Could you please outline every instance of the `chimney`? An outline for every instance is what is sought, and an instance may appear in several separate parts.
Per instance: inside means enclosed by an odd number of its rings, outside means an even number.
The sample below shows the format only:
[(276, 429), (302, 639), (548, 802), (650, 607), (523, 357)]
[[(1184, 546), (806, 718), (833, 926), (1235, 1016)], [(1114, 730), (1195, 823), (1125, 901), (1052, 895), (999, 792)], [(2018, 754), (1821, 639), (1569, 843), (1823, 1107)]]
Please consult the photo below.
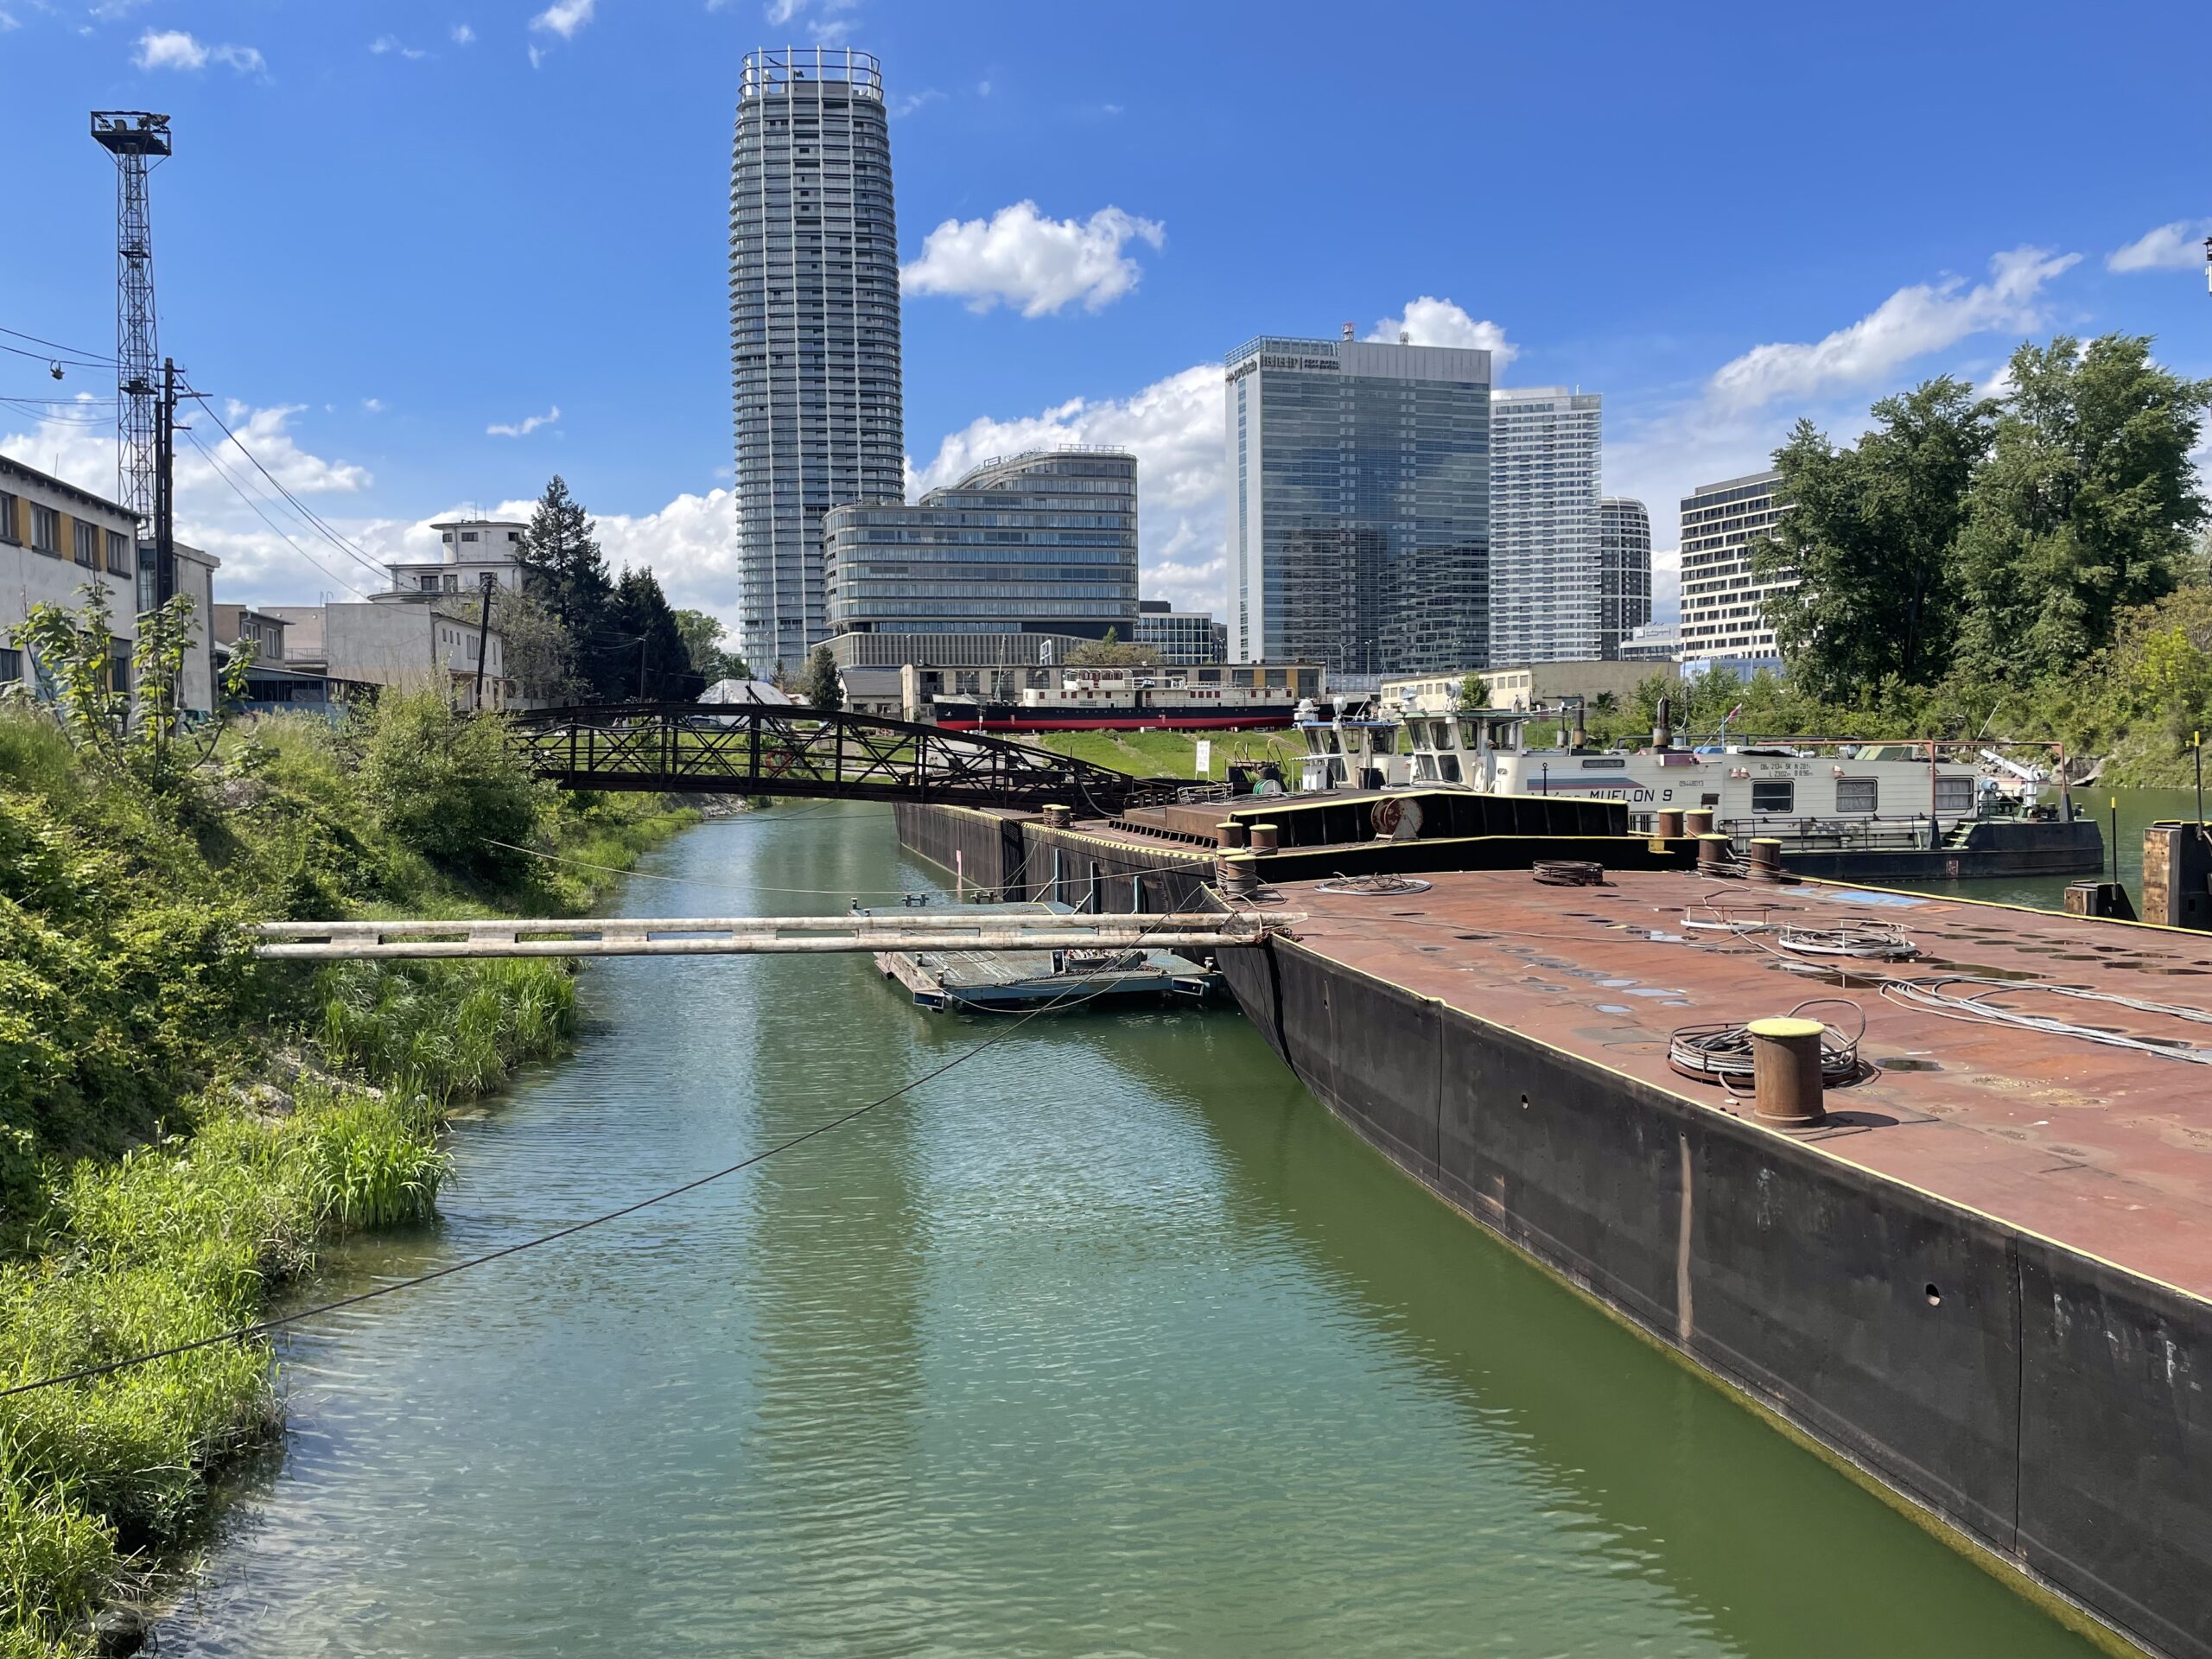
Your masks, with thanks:
[(1341, 337), (1344, 341), (1348, 342), (1353, 341), (1355, 338), (1356, 326), (1353, 322), (1346, 321), (1341, 325)]

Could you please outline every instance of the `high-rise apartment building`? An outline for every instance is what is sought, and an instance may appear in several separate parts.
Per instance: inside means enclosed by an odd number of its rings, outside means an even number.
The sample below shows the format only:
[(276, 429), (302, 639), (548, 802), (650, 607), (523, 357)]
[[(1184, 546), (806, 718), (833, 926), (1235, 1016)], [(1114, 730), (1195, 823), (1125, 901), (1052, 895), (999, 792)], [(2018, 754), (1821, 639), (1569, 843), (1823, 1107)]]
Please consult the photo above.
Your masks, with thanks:
[(1649, 517), (1644, 504), (1633, 499), (1607, 497), (1600, 502), (1599, 654), (1605, 660), (1619, 658), (1623, 645), (1650, 620), (1652, 609), (1652, 550)]
[(899, 264), (887, 128), (880, 66), (872, 55), (842, 48), (753, 51), (743, 59), (732, 168), (730, 287), (740, 570), (739, 652), (763, 673), (779, 662), (795, 671), (807, 649), (825, 636), (820, 518), (840, 502), (899, 500), (904, 495)]
[(1491, 546), (1488, 632), (1490, 661), (1504, 664), (1592, 660), (1602, 655), (1601, 444), (1602, 396), (1553, 387), (1492, 392), (1491, 403)]
[(1333, 676), (1478, 667), (1487, 660), (1490, 539), (1491, 355), (1487, 351), (1353, 340), (1348, 327), (1341, 340), (1258, 337), (1225, 358), (1225, 431), (1230, 493), (1227, 538), (1231, 637), (1236, 660), (1319, 662)]
[(1134, 637), (1138, 613), (1137, 461), (1130, 453), (1103, 448), (1038, 450), (985, 462), (911, 506), (898, 499), (836, 505), (823, 515), (826, 616), (841, 665), (1014, 664), (1046, 660), (1036, 647), (1048, 639), (1065, 647), (1113, 632), (1124, 642)]
[(1752, 574), (1754, 548), (1768, 538), (1781, 512), (1773, 493), (1781, 474), (1770, 471), (1696, 487), (1681, 504), (1681, 608), (1680, 658), (1685, 664), (1719, 659), (1750, 664), (1780, 665), (1780, 653), (1774, 632), (1764, 616), (1767, 598), (1796, 586), (1794, 576), (1764, 580)]

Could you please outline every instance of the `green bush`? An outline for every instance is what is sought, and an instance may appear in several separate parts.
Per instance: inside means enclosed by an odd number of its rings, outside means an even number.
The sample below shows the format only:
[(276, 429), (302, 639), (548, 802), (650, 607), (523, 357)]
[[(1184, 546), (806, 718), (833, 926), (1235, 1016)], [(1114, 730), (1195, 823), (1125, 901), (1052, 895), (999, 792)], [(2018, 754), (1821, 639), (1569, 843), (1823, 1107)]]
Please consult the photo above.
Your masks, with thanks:
[(511, 849), (528, 842), (537, 824), (543, 791), (508, 740), (506, 723), (496, 715), (457, 719), (435, 693), (385, 696), (377, 708), (362, 753), (362, 783), (379, 823), (402, 843), (441, 863), (484, 875), (511, 874), (524, 856)]

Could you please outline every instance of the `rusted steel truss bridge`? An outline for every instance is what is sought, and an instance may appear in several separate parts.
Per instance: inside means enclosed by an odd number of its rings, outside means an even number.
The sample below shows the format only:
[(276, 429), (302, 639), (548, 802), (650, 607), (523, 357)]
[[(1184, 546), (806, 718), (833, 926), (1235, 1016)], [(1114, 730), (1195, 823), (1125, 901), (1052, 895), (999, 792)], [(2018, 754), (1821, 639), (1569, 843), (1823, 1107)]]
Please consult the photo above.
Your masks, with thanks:
[(567, 788), (587, 790), (689, 792), (1018, 806), (1062, 804), (1104, 817), (1155, 798), (1173, 798), (1174, 781), (1146, 779), (1023, 743), (878, 716), (787, 705), (671, 702), (538, 709), (513, 716), (512, 730), (537, 774)]

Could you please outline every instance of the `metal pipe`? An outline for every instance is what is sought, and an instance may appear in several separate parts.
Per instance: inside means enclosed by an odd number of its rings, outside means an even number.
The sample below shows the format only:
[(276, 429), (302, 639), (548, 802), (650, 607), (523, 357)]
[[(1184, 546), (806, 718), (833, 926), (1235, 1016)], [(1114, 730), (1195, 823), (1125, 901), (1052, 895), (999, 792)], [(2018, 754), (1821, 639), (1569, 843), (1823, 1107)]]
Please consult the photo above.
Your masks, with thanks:
[(935, 933), (789, 937), (737, 934), (710, 938), (652, 938), (640, 934), (576, 940), (420, 940), (272, 944), (257, 946), (254, 954), (263, 960), (350, 960), (836, 953), (960, 950), (1121, 950), (1249, 947), (1266, 939), (1273, 929), (1173, 931), (1135, 926), (1115, 931), (1079, 931), (1057, 934), (991, 933), (950, 937)]
[[(1025, 921), (1037, 924), (1027, 931), (1045, 933), (1124, 925), (1111, 916), (1093, 921), (1071, 915), (1040, 913), (1026, 919), (977, 913), (976, 908), (947, 906), (893, 916), (840, 915), (726, 918), (522, 918), (456, 921), (409, 919), (320, 922), (278, 921), (249, 925), (247, 931), (264, 939), (307, 941), (424, 939), (499, 940), (526, 935), (583, 937), (653, 933), (946, 933), (983, 931), (1023, 931)], [(1177, 912), (1147, 918), (1151, 925), (1184, 929), (1220, 928), (1227, 919), (1257, 920), (1276, 917), (1280, 912)]]

